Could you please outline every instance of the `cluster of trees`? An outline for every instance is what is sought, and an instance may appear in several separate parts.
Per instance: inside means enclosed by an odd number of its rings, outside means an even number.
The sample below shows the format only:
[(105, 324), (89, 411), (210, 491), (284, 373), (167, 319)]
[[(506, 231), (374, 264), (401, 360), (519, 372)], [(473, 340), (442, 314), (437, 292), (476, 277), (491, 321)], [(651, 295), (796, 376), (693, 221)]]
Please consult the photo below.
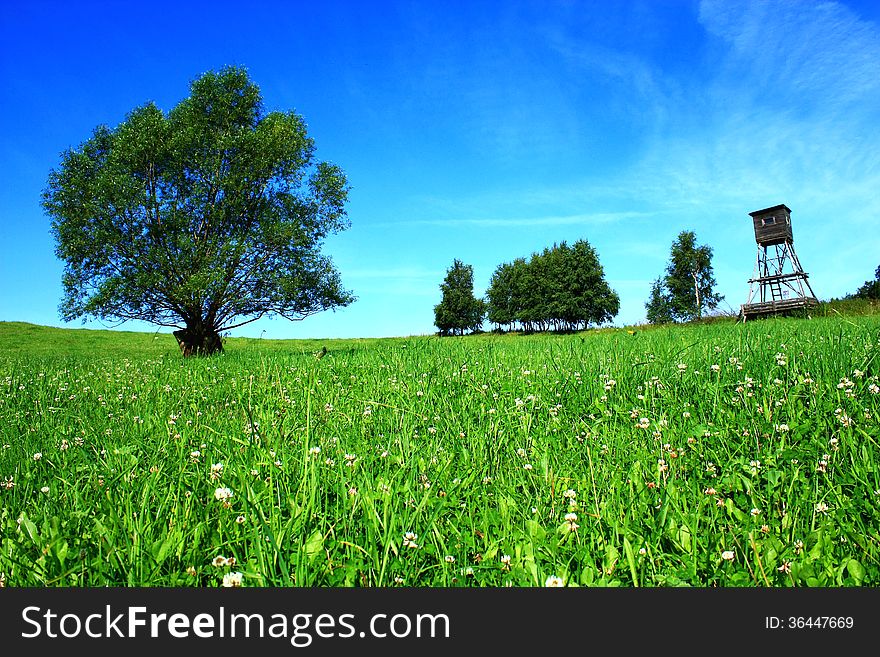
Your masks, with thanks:
[(866, 281), (856, 292), (849, 296), (849, 298), (863, 299), (880, 300), (880, 266), (878, 266), (875, 272), (875, 279), (873, 280)]
[(724, 298), (713, 289), (716, 283), (711, 262), (712, 250), (708, 245), (698, 245), (694, 231), (682, 231), (671, 246), (670, 257), (665, 272), (654, 281), (646, 307), (648, 322), (654, 324), (688, 321), (701, 318), (706, 311), (714, 310)]
[(473, 293), (473, 268), (455, 260), (441, 286), (442, 300), (435, 308), (435, 323), (442, 336), (479, 329), (485, 317), (499, 329), (531, 331), (562, 330), (579, 330), (593, 323), (600, 324), (611, 320), (619, 311), (619, 295), (608, 285), (596, 252), (585, 239), (569, 245), (565, 242), (532, 254), (528, 260), (521, 258), (499, 265), (492, 275), (485, 299), (477, 299)]

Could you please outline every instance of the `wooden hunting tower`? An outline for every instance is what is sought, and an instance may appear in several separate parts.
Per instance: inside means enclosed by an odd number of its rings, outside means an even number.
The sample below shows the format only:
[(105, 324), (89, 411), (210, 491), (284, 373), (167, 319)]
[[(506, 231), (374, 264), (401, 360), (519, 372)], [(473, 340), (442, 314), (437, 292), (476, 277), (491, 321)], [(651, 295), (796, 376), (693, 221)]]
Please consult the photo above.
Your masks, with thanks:
[(740, 308), (743, 321), (763, 316), (787, 313), (816, 306), (818, 302), (808, 281), (808, 274), (804, 272), (794, 249), (790, 208), (783, 204), (750, 213), (752, 218), (757, 246), (757, 255), (753, 277), (749, 279), (750, 287), (748, 301)]

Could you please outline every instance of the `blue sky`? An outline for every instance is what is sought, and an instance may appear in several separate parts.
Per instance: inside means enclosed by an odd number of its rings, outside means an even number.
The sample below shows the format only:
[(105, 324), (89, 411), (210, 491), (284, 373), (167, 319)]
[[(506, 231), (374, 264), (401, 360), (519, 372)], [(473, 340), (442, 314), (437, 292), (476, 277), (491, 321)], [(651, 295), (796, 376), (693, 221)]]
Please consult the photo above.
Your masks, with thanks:
[[(266, 109), (293, 110), (305, 117), (319, 157), (342, 165), (350, 180), (349, 228), (324, 245), (358, 300), (349, 307), (296, 322), (262, 319), (232, 334), (273, 337), (374, 337), (431, 333), (440, 283), (455, 257), (474, 267), (476, 293), (482, 295), (496, 266), (564, 240), (586, 239), (596, 248), (609, 282), (622, 299), (615, 325), (642, 323), (651, 283), (664, 269), (672, 242), (681, 230), (694, 230), (700, 243), (711, 245), (718, 290), (734, 310), (746, 301), (756, 251), (749, 212), (782, 202), (791, 207), (796, 250), (819, 298), (843, 296), (874, 275), (880, 252), (880, 3), (773, 1), (365, 2), (46, 2), (21, 0), (0, 8), (0, 319), (63, 326), (58, 314), (63, 266), (57, 259), (39, 196), (61, 152), (84, 141), (98, 124), (117, 125), (132, 108), (151, 100), (167, 111), (187, 95), (190, 80), (228, 64), (245, 66), (262, 91)], [(128, 323), (121, 330), (151, 330), (151, 326)]]

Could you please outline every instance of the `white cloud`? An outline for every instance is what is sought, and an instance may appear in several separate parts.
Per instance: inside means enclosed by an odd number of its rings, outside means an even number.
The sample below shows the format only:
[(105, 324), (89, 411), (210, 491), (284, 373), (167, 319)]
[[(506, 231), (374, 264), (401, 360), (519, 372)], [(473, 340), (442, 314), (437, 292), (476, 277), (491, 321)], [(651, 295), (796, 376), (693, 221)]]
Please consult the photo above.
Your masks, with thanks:
[(635, 212), (601, 212), (599, 213), (521, 217), (482, 217), (431, 219), (420, 219), (374, 223), (372, 227), (409, 226), (436, 226), (459, 227), (465, 226), (487, 228), (558, 226), (573, 225), (596, 225), (616, 223), (645, 216), (645, 213)]

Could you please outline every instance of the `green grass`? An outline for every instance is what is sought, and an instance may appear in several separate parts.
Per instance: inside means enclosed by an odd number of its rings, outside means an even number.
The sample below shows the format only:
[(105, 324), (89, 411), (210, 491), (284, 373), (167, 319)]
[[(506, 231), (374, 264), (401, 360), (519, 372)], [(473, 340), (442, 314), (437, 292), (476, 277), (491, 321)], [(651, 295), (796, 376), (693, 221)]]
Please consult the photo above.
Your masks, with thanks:
[[(809, 320), (779, 319), (742, 324), (726, 320), (688, 326), (591, 331), (572, 335), (433, 337), (363, 340), (228, 340), (223, 356), (184, 360), (168, 334), (77, 331), (0, 322), (0, 575), (8, 586), (217, 586), (230, 572), (241, 572), (244, 586), (543, 586), (551, 576), (581, 586), (880, 586), (880, 379), (876, 356), (880, 340), (880, 315), (830, 313)], [(212, 565), (219, 556), (236, 559), (233, 565)], [(329, 350), (322, 360), (312, 356), (323, 345)], [(223, 487), (233, 496), (216, 499)]]

